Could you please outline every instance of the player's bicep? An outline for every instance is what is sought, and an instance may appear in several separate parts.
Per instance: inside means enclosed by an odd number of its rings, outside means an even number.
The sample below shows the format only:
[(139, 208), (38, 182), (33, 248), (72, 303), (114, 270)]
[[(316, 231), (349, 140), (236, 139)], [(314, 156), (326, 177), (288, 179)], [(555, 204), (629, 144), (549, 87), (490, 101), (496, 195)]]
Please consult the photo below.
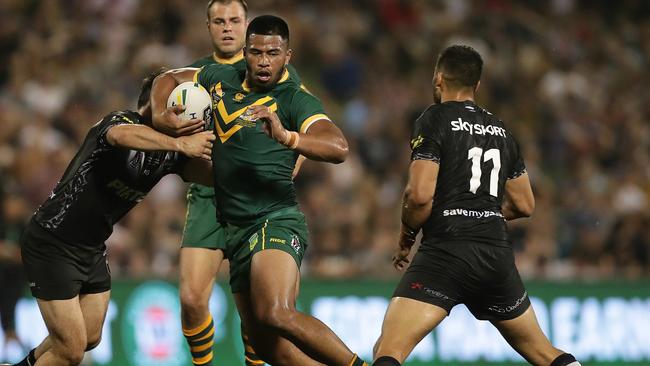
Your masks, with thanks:
[(97, 140), (99, 145), (105, 147), (117, 146), (121, 138), (130, 127), (128, 126), (134, 126), (132, 121), (123, 116), (121, 117), (115, 116), (111, 118), (101, 121), (93, 127), (99, 129), (99, 133), (97, 135)]
[(523, 213), (527, 216), (531, 215), (535, 206), (535, 202), (533, 193), (528, 174), (525, 171), (517, 177), (506, 181), (505, 187), (504, 200), (509, 201), (519, 212)]
[(200, 72), (201, 68), (192, 68), (188, 67), (186, 68), (181, 68), (168, 71), (168, 72), (174, 79), (178, 84), (185, 82), (191, 81), (195, 81), (196, 75)]
[(430, 203), (433, 199), (435, 193), (436, 185), (439, 169), (439, 165), (437, 162), (429, 160), (413, 160), (410, 165), (409, 170), (409, 174), (407, 186), (405, 191), (408, 201), (418, 205), (424, 205)]
[(333, 123), (328, 119), (319, 119), (310, 124), (308, 128), (300, 132), (308, 135), (317, 136), (328, 136), (338, 138), (344, 138), (342, 131)]

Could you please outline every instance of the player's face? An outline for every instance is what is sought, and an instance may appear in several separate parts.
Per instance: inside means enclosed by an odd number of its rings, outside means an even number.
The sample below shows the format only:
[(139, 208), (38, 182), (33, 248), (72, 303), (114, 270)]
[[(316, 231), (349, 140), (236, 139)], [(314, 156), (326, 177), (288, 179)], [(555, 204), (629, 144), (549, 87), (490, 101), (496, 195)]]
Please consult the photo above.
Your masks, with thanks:
[(285, 65), (289, 63), (291, 52), (286, 41), (279, 35), (261, 35), (253, 34), (249, 36), (245, 50), (245, 57), (247, 65), (247, 75), (248, 81), (252, 86), (263, 89), (270, 89), (279, 81), (285, 68)]
[(246, 28), (246, 14), (243, 7), (239, 2), (234, 1), (226, 5), (218, 3), (214, 3), (209, 11), (209, 18), (207, 22), (208, 28), (215, 51), (219, 57), (231, 57), (240, 51), (244, 47)]

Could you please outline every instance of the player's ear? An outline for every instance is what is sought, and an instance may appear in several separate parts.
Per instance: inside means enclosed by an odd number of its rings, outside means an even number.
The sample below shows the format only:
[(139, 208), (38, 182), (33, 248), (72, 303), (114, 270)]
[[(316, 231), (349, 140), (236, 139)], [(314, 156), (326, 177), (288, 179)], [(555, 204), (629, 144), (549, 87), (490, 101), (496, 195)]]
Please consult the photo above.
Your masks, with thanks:
[(479, 89), (480, 84), (480, 80), (479, 80), (476, 85), (474, 89), (474, 93), (477, 94)]
[(286, 53), (285, 59), (285, 63), (284, 63), (285, 65), (289, 64), (291, 57), (292, 53), (292, 49), (289, 48)]
[(442, 88), (443, 79), (442, 72), (437, 72), (434, 77), (434, 87)]

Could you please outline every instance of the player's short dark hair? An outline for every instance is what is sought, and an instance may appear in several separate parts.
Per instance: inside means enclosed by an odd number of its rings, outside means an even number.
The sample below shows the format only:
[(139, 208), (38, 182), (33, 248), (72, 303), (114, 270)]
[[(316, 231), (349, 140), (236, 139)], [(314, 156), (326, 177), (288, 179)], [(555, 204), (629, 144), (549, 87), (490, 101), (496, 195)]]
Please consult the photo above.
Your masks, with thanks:
[(284, 41), (289, 42), (289, 28), (287, 23), (282, 18), (271, 15), (264, 15), (254, 18), (247, 27), (246, 38), (248, 41), (249, 36), (253, 34), (262, 35), (279, 35)]
[(140, 94), (138, 98), (137, 107), (139, 109), (146, 105), (149, 101), (152, 87), (154, 80), (157, 76), (163, 73), (168, 70), (165, 68), (161, 68), (152, 72), (145, 77), (142, 82)]
[(243, 8), (246, 15), (248, 14), (248, 5), (246, 0), (209, 0), (209, 1), (206, 8), (206, 14), (208, 21), (210, 18), (210, 10), (215, 3), (218, 3), (224, 5), (228, 5), (231, 3), (235, 2), (240, 3)]
[(443, 50), (439, 56), (437, 61), (436, 68), (437, 72), (442, 72), (446, 80), (459, 87), (475, 87), (479, 81), (482, 73), (483, 61), (479, 53), (470, 46), (462, 45), (452, 45)]

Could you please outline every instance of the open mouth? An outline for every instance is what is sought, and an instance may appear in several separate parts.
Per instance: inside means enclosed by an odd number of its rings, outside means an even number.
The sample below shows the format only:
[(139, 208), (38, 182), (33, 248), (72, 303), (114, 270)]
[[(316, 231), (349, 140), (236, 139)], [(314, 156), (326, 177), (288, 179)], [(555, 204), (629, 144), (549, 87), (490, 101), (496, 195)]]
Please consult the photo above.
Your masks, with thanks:
[(270, 71), (262, 70), (260, 72), (259, 70), (256, 74), (257, 79), (262, 82), (268, 82), (271, 78), (272, 75)]
[(222, 41), (226, 42), (230, 42), (234, 41), (234, 38), (229, 36), (224, 36), (226, 37), (222, 37)]

